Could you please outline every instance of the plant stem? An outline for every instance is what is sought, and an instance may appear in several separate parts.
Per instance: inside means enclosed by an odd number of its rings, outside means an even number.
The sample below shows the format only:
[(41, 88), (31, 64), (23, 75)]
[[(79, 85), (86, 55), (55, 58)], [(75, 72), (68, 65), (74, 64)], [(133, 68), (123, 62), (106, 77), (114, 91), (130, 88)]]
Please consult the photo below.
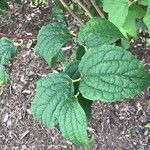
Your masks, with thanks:
[(92, 4), (96, 10), (98, 14), (99, 14), (101, 18), (105, 18), (104, 14), (103, 13), (97, 5), (95, 0), (90, 0)]
[(81, 77), (75, 80), (72, 80), (73, 83), (78, 82), (81, 80)]
[(75, 96), (77, 98), (79, 95), (80, 93), (79, 90)]
[(77, 4), (78, 2), (78, 4), (87, 14), (90, 18), (93, 18), (93, 16), (90, 12), (84, 5), (80, 0), (74, 0)]
[(138, 1), (139, 0), (136, 0), (132, 1), (128, 1), (128, 3), (129, 7)]
[(24, 39), (25, 40), (36, 39), (36, 37), (34, 36), (22, 36), (14, 34), (12, 35), (10, 34), (0, 33), (0, 38), (3, 37), (5, 37), (15, 39)]
[(60, 0), (61, 3), (64, 7), (76, 20), (82, 25), (84, 24), (82, 20), (73, 12), (70, 8), (64, 1), (65, 0)]

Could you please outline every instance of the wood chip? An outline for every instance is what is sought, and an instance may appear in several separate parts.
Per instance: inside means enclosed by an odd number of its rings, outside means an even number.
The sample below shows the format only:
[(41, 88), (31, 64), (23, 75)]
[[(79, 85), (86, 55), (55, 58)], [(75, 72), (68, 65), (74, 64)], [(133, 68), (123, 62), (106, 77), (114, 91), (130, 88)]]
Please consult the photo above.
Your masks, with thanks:
[(29, 132), (29, 130), (27, 130), (22, 134), (21, 135), (20, 139), (22, 140), (26, 135), (27, 137), (27, 135)]

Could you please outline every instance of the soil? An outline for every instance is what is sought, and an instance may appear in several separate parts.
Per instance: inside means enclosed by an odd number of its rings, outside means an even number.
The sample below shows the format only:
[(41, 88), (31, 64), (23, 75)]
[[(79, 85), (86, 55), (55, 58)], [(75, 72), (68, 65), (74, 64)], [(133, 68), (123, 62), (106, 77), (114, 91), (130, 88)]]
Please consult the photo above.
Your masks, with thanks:
[[(56, 70), (59, 71), (59, 66), (50, 69), (43, 59), (38, 58), (34, 53), (34, 49), (35, 41), (24, 41), (24, 43), (18, 50), (17, 56), (13, 59), (7, 69), (7, 70), (11, 77), (11, 81), (2, 88), (0, 90), (1, 95), (0, 96), (0, 150), (76, 150), (89, 150), (85, 147), (78, 147), (67, 141), (66, 141), (61, 137), (60, 132), (57, 128), (51, 129), (46, 128), (33, 118), (30, 111), (30, 105), (35, 93), (35, 82), (41, 77)], [(93, 103), (93, 117), (88, 129), (91, 135), (93, 134), (96, 139), (96, 145), (92, 148), (88, 148), (91, 150), (150, 150), (150, 129), (146, 128), (145, 125), (150, 122), (150, 88), (139, 94), (138, 96), (126, 101), (114, 104), (106, 104), (98, 101)], [(51, 12), (52, 4), (44, 7), (36, 7), (32, 5), (30, 1), (25, 1), (23, 5), (12, 5), (6, 16), (0, 17), (0, 32), (10, 34), (18, 34), (22, 35), (31, 33), (36, 36), (41, 26), (47, 23), (49, 19), (47, 19)], [(134, 42), (131, 52), (135, 54), (139, 59), (143, 61), (146, 67), (150, 68), (150, 47), (145, 47), (145, 39), (143, 36), (138, 42)]]

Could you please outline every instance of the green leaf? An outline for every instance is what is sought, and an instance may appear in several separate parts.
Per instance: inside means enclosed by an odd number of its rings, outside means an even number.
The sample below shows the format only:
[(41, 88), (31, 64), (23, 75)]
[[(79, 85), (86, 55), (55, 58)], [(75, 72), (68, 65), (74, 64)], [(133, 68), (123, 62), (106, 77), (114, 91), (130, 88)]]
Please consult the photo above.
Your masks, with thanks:
[(87, 48), (96, 47), (105, 44), (109, 44), (114, 42), (123, 37), (123, 36), (120, 31), (119, 31), (117, 27), (115, 27), (112, 23), (105, 19), (99, 18), (93, 18), (88, 21), (86, 25), (82, 26), (78, 35), (78, 39), (77, 40), (80, 44), (81, 45), (86, 46)]
[(130, 43), (128, 39), (124, 38), (122, 39), (121, 40), (121, 47), (125, 49), (129, 49), (130, 47)]
[(71, 79), (66, 75), (65, 74), (61, 74), (53, 73), (54, 74), (50, 74), (45, 77), (41, 79), (37, 82), (37, 91), (34, 99), (32, 103), (32, 107), (31, 108), (33, 116), (49, 127), (51, 128), (52, 127), (55, 125), (56, 118), (58, 117), (58, 113), (57, 110), (61, 107), (59, 107), (61, 103), (65, 101), (71, 97), (74, 93), (74, 91)]
[(85, 98), (80, 94), (79, 93), (78, 100), (86, 115), (87, 121), (90, 122), (92, 117), (92, 101)]
[(76, 51), (76, 58), (77, 60), (81, 60), (81, 59), (85, 53), (86, 52), (84, 47), (82, 46), (80, 46)]
[(45, 26), (43, 26), (39, 32), (37, 39), (37, 44), (35, 48), (37, 54), (45, 59), (50, 66), (51, 64), (52, 58), (53, 58), (58, 55), (63, 45), (68, 41), (69, 37), (69, 32), (67, 28), (64, 24), (60, 23), (52, 23)]
[(8, 0), (0, 0), (0, 15), (4, 15), (6, 10), (9, 8), (7, 1)]
[(143, 20), (146, 25), (148, 29), (150, 35), (150, 5), (149, 5), (145, 16)]
[(143, 21), (143, 18), (139, 19), (137, 19), (136, 23), (136, 27), (139, 32), (141, 30), (139, 29), (144, 29), (145, 27), (145, 25)]
[(16, 48), (13, 43), (12, 41), (7, 38), (1, 38), (0, 41), (0, 86), (5, 83), (10, 79), (8, 74), (6, 73), (4, 65), (7, 65), (9, 63), (10, 59), (16, 55)]
[(53, 7), (52, 10), (52, 15), (51, 13), (50, 18), (54, 20), (54, 19), (58, 21), (59, 22), (65, 23), (65, 18), (63, 9), (62, 9), (58, 6), (57, 5)]
[[(80, 78), (80, 73), (78, 69), (78, 66), (80, 62), (79, 60), (75, 60), (73, 61), (66, 66), (64, 71), (72, 80), (76, 80), (76, 79)], [(79, 89), (79, 82), (75, 82), (74, 85), (74, 94), (76, 95), (78, 93)]]
[(103, 7), (104, 11), (108, 13), (108, 19), (114, 24), (119, 27), (121, 27), (124, 23), (128, 14), (128, 0), (103, 0)]
[(16, 48), (12, 42), (12, 41), (6, 38), (1, 38), (0, 41), (0, 64), (3, 65), (7, 65), (8, 64), (10, 59), (16, 55)]
[(137, 37), (137, 32), (136, 19), (140, 19), (140, 18), (144, 17), (145, 13), (145, 11), (141, 6), (135, 5), (133, 5), (129, 8), (128, 15), (124, 24), (123, 27), (126, 31), (127, 33), (133, 37)]
[(136, 59), (131, 53), (119, 47), (111, 45), (103, 45), (103, 46), (90, 49), (83, 57), (79, 65), (79, 69), (82, 78), (80, 84), (80, 91), (84, 97), (88, 99), (95, 100), (100, 99), (101, 101), (108, 102), (114, 102), (122, 99), (131, 97), (136, 95), (141, 91), (150, 86), (150, 75), (149, 71), (145, 69), (143, 64)]
[(9, 78), (10, 79), (8, 74), (6, 73), (5, 68), (4, 66), (0, 65), (0, 85), (1, 87), (4, 83), (8, 82)]
[(75, 144), (80, 145), (89, 145), (89, 140), (88, 138), (86, 128), (87, 130), (87, 121), (85, 113), (81, 106), (79, 105), (78, 100), (78, 99), (74, 97), (75, 98), (70, 99), (64, 103), (63, 104), (61, 107), (61, 110), (59, 116), (59, 123), (60, 129), (62, 133), (63, 137), (64, 137), (68, 140), (69, 140)]
[(70, 78), (74, 80), (79, 78), (80, 76), (79, 69), (78, 71), (78, 66), (80, 61), (79, 60), (75, 60), (70, 63), (65, 67), (65, 71), (64, 71)]
[(51, 66), (53, 66), (59, 62), (65, 62), (66, 58), (65, 57), (65, 53), (63, 51), (59, 51), (56, 55), (56, 56), (52, 58), (51, 62)]
[(138, 0), (138, 3), (141, 5), (148, 6), (148, 1), (150, 0)]
[(44, 124), (51, 128), (52, 127), (58, 123), (62, 132), (63, 136), (67, 139), (76, 144), (84, 145), (88, 145), (89, 141), (87, 133), (87, 123), (86, 116), (82, 108), (79, 104), (77, 99), (74, 95), (74, 91), (73, 84), (71, 79), (68, 75), (64, 74), (61, 74), (53, 73), (41, 79), (37, 82), (37, 89), (36, 94), (31, 106), (32, 115)]

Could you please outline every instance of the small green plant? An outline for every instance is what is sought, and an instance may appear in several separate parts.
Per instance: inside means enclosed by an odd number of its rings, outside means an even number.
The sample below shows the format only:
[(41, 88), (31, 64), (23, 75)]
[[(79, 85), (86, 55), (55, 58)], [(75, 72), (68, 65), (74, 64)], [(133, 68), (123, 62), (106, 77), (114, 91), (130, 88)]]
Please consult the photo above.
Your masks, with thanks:
[(16, 55), (16, 48), (13, 43), (12, 41), (7, 38), (1, 38), (0, 41), (0, 86), (5, 83), (10, 79), (8, 74), (7, 74), (5, 70), (5, 66), (8, 65), (10, 59)]
[[(96, 0), (83, 0), (83, 2), (79, 0), (73, 0), (67, 4), (64, 0), (60, 0), (55, 2), (56, 7), (55, 7), (52, 19), (54, 22), (42, 27), (37, 37), (37, 44), (35, 48), (35, 53), (39, 56), (45, 59), (49, 66), (53, 66), (58, 61), (64, 60), (64, 55), (61, 49), (71, 37), (75, 38), (75, 41), (78, 46), (76, 50), (76, 57), (67, 64), (63, 72), (59, 73), (51, 73), (39, 80), (36, 87), (36, 93), (31, 106), (32, 115), (38, 120), (49, 128), (53, 128), (55, 125), (59, 125), (63, 137), (75, 144), (90, 146), (94, 144), (94, 139), (89, 137), (87, 131), (88, 122), (91, 120), (91, 106), (93, 101), (98, 100), (109, 103), (117, 102), (127, 98), (133, 97), (143, 90), (150, 86), (150, 75), (149, 70), (145, 68), (143, 64), (132, 55), (129, 51), (125, 50), (129, 45), (130, 38), (137, 38), (139, 28), (144, 28), (147, 26), (150, 34), (150, 0)], [(80, 30), (77, 34), (77, 36), (70, 31), (69, 30), (64, 17), (62, 15), (63, 11), (62, 6), (69, 11), (69, 12), (81, 25)], [(121, 44), (118, 45), (119, 41)]]
[[(138, 30), (137, 26), (138, 22), (143, 20), (143, 24), (147, 25), (148, 29), (150, 28), (149, 23), (150, 18), (148, 1), (139, 1), (117, 0), (112, 1), (110, 0), (103, 0), (102, 6), (101, 6), (106, 13), (102, 12), (95, 1), (91, 1), (97, 12), (101, 17), (94, 17), (95, 13), (90, 12), (81, 5), (81, 1), (74, 1), (84, 9), (91, 19), (82, 25), (75, 41), (82, 47), (82, 53), (80, 47), (77, 51), (77, 56), (73, 61), (68, 64), (62, 73), (51, 73), (39, 80), (37, 84), (36, 94), (31, 107), (33, 116), (39, 120), (44, 124), (51, 128), (58, 124), (63, 136), (75, 144), (88, 146), (92, 144), (94, 140), (90, 140), (87, 133), (87, 124), (91, 115), (91, 107), (92, 101), (98, 100), (110, 103), (120, 101), (126, 98), (133, 97), (150, 85), (150, 75), (149, 71), (145, 69), (144, 65), (135, 58), (132, 54), (121, 47), (115, 46), (115, 42), (120, 39), (125, 42), (129, 40), (130, 37), (138, 37)], [(50, 67), (54, 63), (53, 60), (58, 57), (60, 53), (62, 53), (61, 49), (69, 39), (71, 35), (66, 24), (62, 20), (59, 22), (51, 23), (43, 27), (39, 32), (35, 49), (37, 54), (45, 59)], [(79, 19), (70, 9), (64, 1), (60, 0), (64, 7), (82, 24), (83, 20)], [(108, 20), (103, 17), (108, 15)]]

